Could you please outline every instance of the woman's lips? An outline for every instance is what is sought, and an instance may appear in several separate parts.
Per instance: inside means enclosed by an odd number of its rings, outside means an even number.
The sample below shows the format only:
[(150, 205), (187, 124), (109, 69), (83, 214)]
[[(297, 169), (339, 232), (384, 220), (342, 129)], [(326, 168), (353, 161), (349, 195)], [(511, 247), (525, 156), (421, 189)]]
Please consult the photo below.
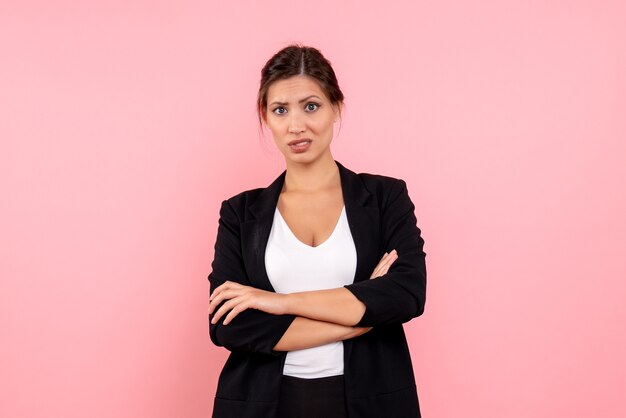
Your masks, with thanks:
[(309, 148), (312, 141), (309, 139), (305, 139), (298, 141), (299, 140), (293, 141), (292, 141), (288, 144), (291, 149), (296, 153), (300, 153), (304, 152)]

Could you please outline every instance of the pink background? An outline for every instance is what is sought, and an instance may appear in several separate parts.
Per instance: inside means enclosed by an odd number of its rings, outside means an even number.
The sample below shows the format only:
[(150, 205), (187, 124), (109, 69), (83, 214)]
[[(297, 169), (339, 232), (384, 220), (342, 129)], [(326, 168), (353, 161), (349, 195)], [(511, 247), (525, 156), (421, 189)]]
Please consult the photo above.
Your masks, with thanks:
[(380, 173), (406, 179), (425, 241), (429, 277), (426, 313), (406, 325), (424, 417), (526, 418), (531, 417), (625, 417), (623, 396), (626, 385), (626, 262), (624, 239), (626, 232), (626, 8), (621, 1), (564, 1), (300, 2), (23, 1), (4, 2), (0, 9), (0, 185), (1, 189), (0, 244), (0, 417), (209, 417), (219, 372), (228, 353), (209, 342), (207, 315), (208, 280), (221, 200), (248, 188), (267, 186), (285, 167), (269, 133), (259, 132), (254, 107), (260, 69), (272, 54), (294, 40), (318, 47), (333, 62), (348, 105), (341, 130), (332, 147), (335, 158), (356, 172)]

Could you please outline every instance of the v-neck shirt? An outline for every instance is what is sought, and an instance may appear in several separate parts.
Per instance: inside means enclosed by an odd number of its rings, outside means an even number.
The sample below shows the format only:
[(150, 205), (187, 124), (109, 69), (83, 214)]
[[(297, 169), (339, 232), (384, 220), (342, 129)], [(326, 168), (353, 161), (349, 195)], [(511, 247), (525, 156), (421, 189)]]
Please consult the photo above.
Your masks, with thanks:
[[(300, 241), (292, 231), (276, 207), (265, 254), (265, 264), (268, 277), (275, 291), (282, 294), (337, 288), (353, 283), (357, 259), (356, 248), (351, 234), (344, 205), (331, 235), (322, 243), (314, 247)], [(289, 351), (286, 356), (283, 374), (303, 378), (316, 378), (343, 374), (343, 342), (339, 341), (305, 349)]]

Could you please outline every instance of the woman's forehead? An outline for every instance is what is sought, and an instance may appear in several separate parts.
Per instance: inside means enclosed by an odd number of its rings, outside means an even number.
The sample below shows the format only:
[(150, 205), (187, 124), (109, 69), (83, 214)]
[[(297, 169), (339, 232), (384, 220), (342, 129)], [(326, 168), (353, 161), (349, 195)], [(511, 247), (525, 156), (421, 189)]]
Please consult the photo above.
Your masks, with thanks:
[(268, 90), (268, 103), (271, 103), (275, 101), (283, 103), (295, 102), (296, 103), (312, 95), (318, 96), (321, 99), (326, 98), (326, 96), (316, 81), (307, 76), (293, 76), (285, 79), (278, 80), (271, 84)]

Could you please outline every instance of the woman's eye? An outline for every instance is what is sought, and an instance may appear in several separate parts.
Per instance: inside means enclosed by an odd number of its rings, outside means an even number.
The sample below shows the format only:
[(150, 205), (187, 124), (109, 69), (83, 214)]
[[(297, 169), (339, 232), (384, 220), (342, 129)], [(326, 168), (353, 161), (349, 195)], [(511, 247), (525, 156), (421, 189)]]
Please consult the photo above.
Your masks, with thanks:
[(311, 102), (306, 105), (306, 109), (309, 111), (313, 111), (317, 109), (319, 106), (318, 104), (314, 103)]
[(273, 112), (277, 114), (282, 114), (286, 112), (286, 109), (283, 107), (278, 107), (274, 109)]

